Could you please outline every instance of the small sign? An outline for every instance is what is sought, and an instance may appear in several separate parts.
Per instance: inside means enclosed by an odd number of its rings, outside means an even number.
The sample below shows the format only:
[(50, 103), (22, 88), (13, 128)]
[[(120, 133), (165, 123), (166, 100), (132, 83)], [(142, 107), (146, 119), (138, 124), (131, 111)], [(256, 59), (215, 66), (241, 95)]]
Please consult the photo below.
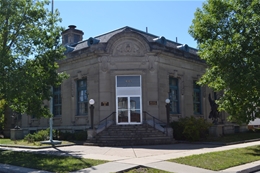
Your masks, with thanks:
[(109, 106), (109, 102), (101, 102), (101, 106)]
[(157, 101), (149, 101), (149, 105), (157, 105)]

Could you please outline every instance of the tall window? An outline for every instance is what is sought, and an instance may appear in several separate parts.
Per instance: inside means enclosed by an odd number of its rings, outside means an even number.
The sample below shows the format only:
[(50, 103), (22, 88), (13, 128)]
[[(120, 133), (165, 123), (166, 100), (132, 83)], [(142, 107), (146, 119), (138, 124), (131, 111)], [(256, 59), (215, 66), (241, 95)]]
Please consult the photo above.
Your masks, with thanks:
[(169, 91), (170, 107), (170, 113), (174, 114), (179, 113), (179, 103), (178, 88), (178, 79), (170, 76), (169, 79), (169, 85), (170, 93)]
[(59, 87), (53, 87), (53, 113), (54, 117), (59, 116), (63, 115), (62, 114), (62, 105), (61, 90), (61, 86), (57, 86)]
[(199, 114), (203, 113), (201, 111), (201, 105), (202, 107), (201, 102), (201, 87), (195, 82), (197, 81), (193, 81), (193, 106), (194, 114)]
[(78, 80), (77, 83), (77, 109), (78, 115), (87, 115), (88, 113), (88, 103), (87, 86), (87, 80), (85, 79), (81, 80)]

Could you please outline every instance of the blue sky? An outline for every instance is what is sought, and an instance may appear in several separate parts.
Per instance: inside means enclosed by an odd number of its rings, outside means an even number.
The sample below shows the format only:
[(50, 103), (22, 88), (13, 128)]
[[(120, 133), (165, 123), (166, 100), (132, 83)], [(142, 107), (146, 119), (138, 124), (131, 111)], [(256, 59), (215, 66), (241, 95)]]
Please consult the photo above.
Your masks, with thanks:
[(69, 0), (54, 0), (54, 8), (59, 10), (62, 21), (61, 25), (67, 29), (68, 25), (76, 25), (78, 29), (82, 30), (84, 33), (84, 39), (88, 39), (90, 37), (94, 37), (116, 29), (128, 26), (144, 31), (148, 28), (149, 33), (159, 36), (163, 36), (169, 40), (176, 41), (176, 36), (178, 39), (178, 43), (187, 44), (192, 47), (196, 48), (197, 45), (193, 38), (189, 35), (188, 30), (192, 22), (196, 8), (201, 8), (204, 1), (194, 0), (187, 1), (183, 0), (175, 1), (177, 0), (159, 1), (148, 0), (139, 1), (135, 0), (129, 1), (120, 0), (112, 1), (105, 0), (101, 1), (77, 0), (79, 1)]

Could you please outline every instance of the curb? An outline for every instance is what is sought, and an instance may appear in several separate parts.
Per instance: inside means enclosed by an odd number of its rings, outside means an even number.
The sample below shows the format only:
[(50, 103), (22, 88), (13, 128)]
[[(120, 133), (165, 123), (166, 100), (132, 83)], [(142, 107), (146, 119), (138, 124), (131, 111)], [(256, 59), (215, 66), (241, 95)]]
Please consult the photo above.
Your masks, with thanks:
[(36, 147), (32, 146), (17, 145), (10, 145), (0, 144), (0, 147), (16, 148), (31, 149), (43, 149), (57, 147), (63, 147), (77, 145), (75, 144), (71, 144), (57, 145), (43, 146)]
[(238, 173), (251, 173), (257, 171), (259, 171), (260, 169), (260, 165), (256, 166), (255, 166), (239, 171), (236, 172)]

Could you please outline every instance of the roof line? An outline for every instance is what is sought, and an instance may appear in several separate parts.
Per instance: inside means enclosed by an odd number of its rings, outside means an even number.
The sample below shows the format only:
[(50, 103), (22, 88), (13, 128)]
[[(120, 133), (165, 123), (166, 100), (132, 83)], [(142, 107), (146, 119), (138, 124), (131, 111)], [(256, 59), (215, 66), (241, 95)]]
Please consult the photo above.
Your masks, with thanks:
[[(128, 26), (125, 26), (118, 29), (114, 30), (113, 30), (109, 32), (104, 33), (100, 35), (93, 37), (96, 38), (100, 37), (106, 35), (107, 35), (114, 32), (125, 29), (129, 28), (137, 32), (142, 32), (140, 33), (145, 34), (153, 37), (158, 38), (159, 36), (152, 34), (151, 33), (136, 29)], [(166, 40), (172, 43), (179, 45), (183, 45), (184, 44), (180, 43), (170, 40), (166, 38)], [(84, 40), (80, 42), (74, 44), (76, 45), (83, 42), (87, 41), (88, 39)], [(195, 50), (199, 50), (198, 49), (191, 47), (189, 47)]]

